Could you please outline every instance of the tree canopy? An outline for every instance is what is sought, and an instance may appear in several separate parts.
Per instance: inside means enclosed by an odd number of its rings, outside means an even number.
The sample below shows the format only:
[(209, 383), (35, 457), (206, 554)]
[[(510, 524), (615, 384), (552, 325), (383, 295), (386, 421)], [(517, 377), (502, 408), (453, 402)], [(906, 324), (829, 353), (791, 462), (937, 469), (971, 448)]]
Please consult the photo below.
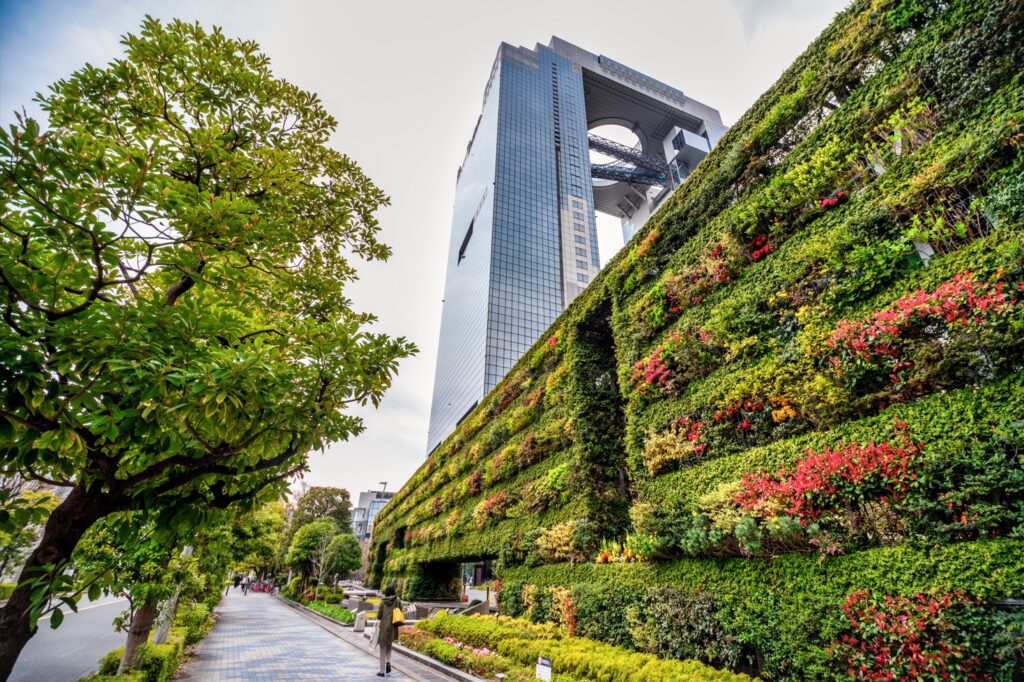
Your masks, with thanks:
[(291, 542), (285, 560), (287, 565), (307, 576), (310, 573), (314, 557), (321, 548), (321, 544), (325, 549), (334, 537), (339, 534), (339, 529), (336, 523), (330, 519), (319, 519), (299, 528)]
[(332, 518), (341, 530), (351, 526), (351, 505), (349, 492), (343, 488), (313, 486), (298, 500), (292, 522), (297, 526), (301, 526), (314, 520), (324, 518)]
[[(0, 446), (5, 454), (1, 470), (71, 490), (50, 517), (41, 541), (26, 563), (23, 579), (61, 566), (87, 528), (107, 514), (134, 509), (155, 510), (157, 529), (184, 530), (210, 520), (205, 509), (278, 498), (288, 477), (305, 469), (307, 452), (361, 432), (363, 423), (345, 408), (380, 401), (401, 359), (416, 351), (408, 341), (366, 331), (375, 316), (355, 310), (344, 289), (357, 276), (353, 260), (386, 260), (391, 249), (379, 241), (375, 211), (389, 201), (351, 159), (327, 145), (336, 124), (315, 95), (273, 76), (268, 59), (252, 41), (236, 40), (187, 22), (146, 19), (139, 33), (122, 39), (127, 55), (102, 68), (87, 65), (39, 97), (50, 127), (26, 117), (0, 134), (0, 357)], [(7, 673), (31, 632), (25, 617), (31, 594), (16, 590), (0, 618), (0, 678)]]

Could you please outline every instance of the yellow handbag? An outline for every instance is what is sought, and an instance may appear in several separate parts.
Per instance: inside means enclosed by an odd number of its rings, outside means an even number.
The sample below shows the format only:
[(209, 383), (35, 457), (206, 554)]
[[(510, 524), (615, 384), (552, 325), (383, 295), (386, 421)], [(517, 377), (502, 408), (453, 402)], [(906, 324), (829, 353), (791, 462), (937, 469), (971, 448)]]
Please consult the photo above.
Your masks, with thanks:
[(392, 615), (392, 625), (397, 626), (401, 626), (405, 624), (405, 618), (404, 614), (400, 608), (394, 608)]

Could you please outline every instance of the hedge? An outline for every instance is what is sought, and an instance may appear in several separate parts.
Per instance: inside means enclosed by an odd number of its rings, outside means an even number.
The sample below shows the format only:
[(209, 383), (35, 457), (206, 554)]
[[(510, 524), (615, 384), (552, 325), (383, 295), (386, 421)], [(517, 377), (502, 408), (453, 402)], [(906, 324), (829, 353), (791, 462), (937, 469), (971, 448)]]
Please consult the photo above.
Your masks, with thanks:
[[(676, 655), (717, 639), (724, 643), (697, 652), (705, 660), (776, 679), (882, 676), (1002, 674), (1024, 656), (1022, 627), (989, 602), (1020, 597), (1024, 527), (1024, 127), (1024, 4), (1010, 0), (854, 0), (731, 129), (684, 183), (429, 458), (376, 518), (368, 577), (372, 585), (394, 580), (406, 597), (451, 595), (459, 561), (492, 560), (505, 587), (505, 607), (522, 611), (515, 585), (531, 585), (529, 616), (557, 622), (568, 589), (577, 590), (581, 633), (609, 642)], [(933, 671), (889, 649), (888, 630), (870, 634), (857, 622), (862, 604), (884, 604), (896, 623), (903, 608), (928, 603), (937, 621), (922, 625)], [(670, 646), (645, 624), (669, 618), (686, 637)], [(587, 618), (600, 602), (619, 616)], [(604, 575), (644, 577), (614, 585)], [(594, 564), (645, 561), (615, 569)], [(998, 652), (970, 631), (986, 633)]]
[[(652, 563), (559, 565), (505, 570), (505, 584), (499, 597), (503, 613), (523, 615), (522, 591), (525, 584), (543, 588), (571, 587), (576, 593), (576, 616), (579, 632), (627, 647), (634, 646), (626, 613), (657, 585), (713, 594), (729, 637), (738, 638), (740, 651), (736, 667), (773, 679), (845, 679), (829, 649), (844, 628), (843, 599), (854, 590), (870, 590), (893, 595), (963, 591), (984, 602), (997, 600), (1008, 594), (1024, 594), (1024, 540), (997, 540), (960, 543), (920, 549), (903, 546), (868, 550), (823, 561), (814, 555), (790, 554), (772, 559), (683, 560)], [(549, 611), (534, 615), (543, 621), (556, 619)], [(1024, 661), (1010, 659), (1009, 668)], [(1024, 627), (1023, 617), (1016, 627)]]

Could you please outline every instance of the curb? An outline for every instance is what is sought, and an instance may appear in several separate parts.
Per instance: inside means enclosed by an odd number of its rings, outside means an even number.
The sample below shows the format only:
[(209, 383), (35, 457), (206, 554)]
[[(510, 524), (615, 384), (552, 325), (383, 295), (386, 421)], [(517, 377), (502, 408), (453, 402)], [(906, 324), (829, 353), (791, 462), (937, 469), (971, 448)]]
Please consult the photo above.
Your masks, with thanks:
[[(444, 664), (434, 659), (395, 643), (392, 647), (393, 651), (418, 663), (438, 671), (460, 682), (486, 682), (486, 681), (463, 671)], [(351, 628), (352, 624), (346, 624), (286, 598), (274, 595), (279, 600), (286, 605), (324, 619), (343, 627)], [(369, 639), (369, 632), (364, 632), (362, 637)]]
[(462, 682), (485, 682), (485, 681), (464, 671), (451, 667), (425, 655), (407, 648), (396, 643), (391, 646), (394, 651), (421, 664), (434, 669)]

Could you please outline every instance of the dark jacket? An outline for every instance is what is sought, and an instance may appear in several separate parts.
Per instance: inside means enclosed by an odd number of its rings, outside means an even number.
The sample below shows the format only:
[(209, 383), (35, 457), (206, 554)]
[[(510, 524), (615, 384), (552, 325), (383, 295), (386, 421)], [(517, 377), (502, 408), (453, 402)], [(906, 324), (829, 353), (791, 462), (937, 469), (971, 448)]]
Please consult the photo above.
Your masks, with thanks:
[(394, 608), (402, 609), (401, 601), (395, 596), (386, 596), (382, 598), (378, 613), (379, 632), (378, 641), (379, 646), (389, 646), (398, 639), (397, 627), (392, 623)]

